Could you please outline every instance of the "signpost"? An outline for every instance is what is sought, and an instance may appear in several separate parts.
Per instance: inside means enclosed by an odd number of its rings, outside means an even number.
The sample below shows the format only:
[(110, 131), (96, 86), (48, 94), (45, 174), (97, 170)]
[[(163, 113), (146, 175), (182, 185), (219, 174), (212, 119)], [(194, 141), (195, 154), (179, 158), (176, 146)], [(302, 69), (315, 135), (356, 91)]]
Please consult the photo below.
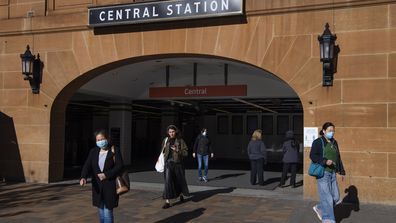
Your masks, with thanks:
[(225, 86), (202, 86), (180, 87), (153, 87), (149, 89), (149, 98), (173, 98), (178, 97), (182, 98), (197, 97), (209, 97), (232, 96), (247, 96), (247, 85), (229, 85)]
[(158, 22), (193, 19), (217, 17), (244, 15), (243, 4), (243, 0), (172, 0), (170, 1), (161, 1), (142, 3), (138, 3), (119, 5), (96, 7), (88, 8), (89, 20), (89, 27), (99, 27), (119, 25)]

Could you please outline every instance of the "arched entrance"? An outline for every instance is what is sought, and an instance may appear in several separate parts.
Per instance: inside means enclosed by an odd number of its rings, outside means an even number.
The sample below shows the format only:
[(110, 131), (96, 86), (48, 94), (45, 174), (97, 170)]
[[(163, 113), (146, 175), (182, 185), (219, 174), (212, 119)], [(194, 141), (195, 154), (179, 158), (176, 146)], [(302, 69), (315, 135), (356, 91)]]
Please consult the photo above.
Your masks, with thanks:
[[(158, 153), (157, 149), (163, 136), (163, 129), (169, 124), (180, 125), (191, 152), (194, 139), (200, 127), (209, 127), (214, 144), (217, 161), (212, 164), (219, 169), (249, 169), (246, 147), (253, 129), (263, 129), (271, 170), (280, 170), (282, 156), (281, 145), (284, 139), (284, 134), (287, 130), (294, 129), (298, 140), (302, 142), (303, 110), (299, 97), (288, 84), (269, 72), (247, 63), (216, 56), (192, 54), (167, 54), (147, 57), (133, 58), (115, 62), (93, 70), (81, 76), (65, 87), (55, 100), (51, 116), (52, 121), (61, 119), (65, 120), (64, 124), (51, 125), (51, 137), (64, 135), (62, 148), (60, 144), (62, 139), (57, 141), (56, 153), (60, 158), (60, 148), (64, 149), (64, 172), (69, 173), (72, 166), (81, 166), (90, 147), (94, 145), (92, 141), (92, 132), (99, 126), (118, 133), (120, 138), (128, 138), (130, 142), (120, 146), (130, 148), (123, 151), (124, 159), (127, 164), (133, 164), (131, 168), (152, 171), (152, 161)], [(169, 87), (191, 86), (195, 84), (202, 86), (242, 85), (248, 87), (245, 95), (234, 95), (232, 91), (219, 96), (190, 97), (186, 96), (162, 96), (150, 98), (148, 91), (152, 87), (165, 87), (168, 79)], [(133, 126), (125, 135), (123, 127), (111, 124), (112, 109), (117, 111), (120, 116), (120, 105), (125, 112), (131, 112), (131, 118), (125, 120)], [(194, 168), (195, 162), (190, 158), (187, 163), (189, 168)], [(103, 116), (102, 121), (92, 120), (93, 115), (99, 116)], [(217, 178), (234, 174), (221, 172)], [(136, 166), (138, 162), (151, 165)], [(279, 173), (271, 175), (276, 178), (280, 177)], [(270, 181), (275, 186), (280, 182)], [(195, 77), (194, 70), (198, 70)]]

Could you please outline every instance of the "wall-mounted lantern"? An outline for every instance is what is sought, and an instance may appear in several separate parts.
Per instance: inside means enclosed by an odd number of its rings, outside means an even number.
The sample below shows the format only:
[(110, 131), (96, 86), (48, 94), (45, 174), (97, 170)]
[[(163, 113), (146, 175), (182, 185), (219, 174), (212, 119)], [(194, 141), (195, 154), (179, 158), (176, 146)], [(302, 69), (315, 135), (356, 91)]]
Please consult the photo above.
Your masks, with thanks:
[(329, 29), (329, 25), (330, 24), (326, 23), (324, 33), (320, 36), (318, 36), (318, 40), (320, 44), (320, 60), (323, 64), (323, 86), (333, 86), (333, 76), (337, 71), (338, 54), (340, 51), (339, 45), (335, 45), (335, 41), (337, 38), (337, 36), (332, 34), (330, 30)]
[(22, 64), (22, 72), (24, 79), (25, 80), (29, 80), (29, 81), (32, 91), (33, 94), (38, 94), (40, 90), (40, 85), (42, 81), (42, 77), (43, 65), (42, 61), (40, 60), (40, 56), (38, 53), (37, 57), (31, 53), (29, 45), (27, 45), (27, 49), (26, 49), (25, 53), (20, 55)]

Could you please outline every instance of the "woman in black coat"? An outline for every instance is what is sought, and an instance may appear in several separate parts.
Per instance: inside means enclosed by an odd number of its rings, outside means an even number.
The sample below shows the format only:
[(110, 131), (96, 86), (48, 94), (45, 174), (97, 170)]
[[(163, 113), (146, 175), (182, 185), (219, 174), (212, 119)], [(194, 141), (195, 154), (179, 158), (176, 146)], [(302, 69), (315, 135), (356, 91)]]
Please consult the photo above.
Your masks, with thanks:
[(113, 212), (113, 208), (117, 207), (119, 198), (116, 192), (116, 185), (115, 180), (123, 166), (123, 162), (119, 147), (114, 149), (115, 153), (114, 155), (108, 141), (108, 136), (106, 131), (102, 130), (95, 133), (97, 147), (91, 149), (86, 161), (83, 167), (81, 175), (80, 186), (85, 186), (88, 175), (91, 175), (92, 179), (92, 198), (93, 206), (98, 207), (100, 220), (101, 223), (111, 223), (114, 221)]

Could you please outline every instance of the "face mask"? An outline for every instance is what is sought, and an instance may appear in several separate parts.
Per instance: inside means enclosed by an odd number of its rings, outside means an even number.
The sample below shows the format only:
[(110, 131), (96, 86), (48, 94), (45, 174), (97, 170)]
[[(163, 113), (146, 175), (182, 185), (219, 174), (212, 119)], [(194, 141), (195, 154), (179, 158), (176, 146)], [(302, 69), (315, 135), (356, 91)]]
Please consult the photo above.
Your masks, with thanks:
[(325, 133), (326, 138), (331, 139), (333, 138), (334, 134), (334, 132), (327, 132), (329, 133)]
[(102, 149), (107, 147), (108, 143), (109, 142), (105, 139), (103, 140), (97, 141), (96, 144), (99, 148), (103, 148)]
[(205, 130), (202, 134), (203, 136), (207, 136), (205, 135), (207, 134)]

